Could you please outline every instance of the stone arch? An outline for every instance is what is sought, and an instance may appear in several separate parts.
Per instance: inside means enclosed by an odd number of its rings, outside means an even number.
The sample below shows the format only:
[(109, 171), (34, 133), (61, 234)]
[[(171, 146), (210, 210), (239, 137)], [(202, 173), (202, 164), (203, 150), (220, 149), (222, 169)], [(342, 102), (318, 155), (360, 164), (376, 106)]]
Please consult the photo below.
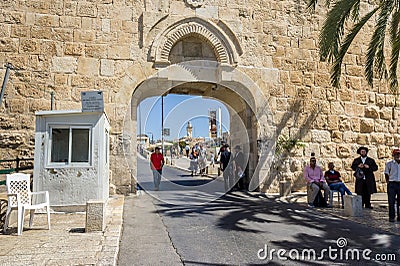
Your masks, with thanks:
[[(134, 89), (131, 100), (130, 109), (130, 116), (125, 118), (125, 132), (129, 132), (132, 136), (136, 136), (136, 113), (137, 107), (142, 100), (148, 97), (163, 95), (167, 93), (173, 88), (181, 84), (203, 82), (227, 88), (231, 91), (249, 108), (248, 110), (256, 121), (252, 121), (251, 125), (247, 128), (250, 139), (251, 160), (257, 161), (257, 164), (253, 166), (251, 172), (254, 177), (251, 181), (250, 188), (254, 189), (263, 184), (268, 175), (273, 154), (273, 149), (275, 138), (272, 126), (272, 114), (269, 110), (268, 103), (261, 90), (255, 82), (248, 76), (236, 68), (213, 61), (187, 61), (164, 68), (142, 82)], [(125, 149), (125, 155), (131, 163), (130, 165), (133, 178), (136, 176), (136, 150), (132, 148), (128, 154)], [(229, 105), (226, 98), (215, 97), (210, 89), (208, 96), (218, 99)], [(131, 137), (133, 148), (136, 147), (136, 138)], [(276, 70), (270, 70), (277, 75), (279, 74)], [(132, 185), (136, 181), (132, 178)]]
[(156, 67), (164, 67), (170, 65), (168, 58), (174, 44), (186, 37), (195, 35), (212, 46), (218, 62), (222, 64), (228, 64), (234, 66), (236, 66), (238, 62), (239, 56), (242, 52), (240, 47), (238, 48), (236, 37), (233, 41), (223, 30), (213, 23), (197, 17), (193, 18), (187, 18), (174, 23), (162, 32), (157, 35), (150, 49), (151, 60), (153, 60)]

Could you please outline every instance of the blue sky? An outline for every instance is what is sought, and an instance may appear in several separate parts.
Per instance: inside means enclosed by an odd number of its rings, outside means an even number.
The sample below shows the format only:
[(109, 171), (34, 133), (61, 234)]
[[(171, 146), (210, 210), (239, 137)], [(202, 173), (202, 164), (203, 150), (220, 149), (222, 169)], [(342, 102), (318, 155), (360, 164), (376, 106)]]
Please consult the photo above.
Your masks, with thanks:
[[(187, 122), (190, 121), (193, 127), (193, 137), (209, 137), (209, 125), (208, 114), (209, 110), (217, 110), (217, 119), (218, 121), (218, 108), (221, 107), (222, 119), (222, 131), (224, 132), (229, 130), (230, 123), (228, 110), (224, 104), (216, 99), (204, 98), (200, 96), (194, 96), (170, 94), (164, 97), (164, 128), (170, 128), (170, 136), (164, 138), (167, 140), (172, 140), (181, 137), (186, 136), (186, 130)], [(152, 132), (155, 140), (161, 139), (161, 97), (151, 97), (143, 100), (139, 105), (137, 115), (138, 113), (137, 128), (137, 134), (146, 134), (151, 138)], [(220, 121), (217, 122), (218, 129)]]

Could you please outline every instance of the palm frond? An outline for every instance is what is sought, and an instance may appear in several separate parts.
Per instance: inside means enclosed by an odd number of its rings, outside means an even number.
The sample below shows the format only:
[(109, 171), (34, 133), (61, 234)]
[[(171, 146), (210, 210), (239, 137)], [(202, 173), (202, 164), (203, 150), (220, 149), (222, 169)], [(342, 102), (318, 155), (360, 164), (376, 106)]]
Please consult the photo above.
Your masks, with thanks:
[(390, 34), (390, 40), (391, 42), (395, 41), (396, 38), (399, 32), (400, 17), (400, 13), (398, 9), (396, 12), (393, 12), (392, 19), (391, 18)]
[[(318, 5), (318, 0), (307, 0), (307, 9), (313, 11), (315, 11), (316, 7), (317, 3)], [(330, 2), (334, 0), (325, 0), (324, 6), (327, 7), (331, 6), (330, 5)]]
[(368, 21), (379, 9), (379, 7), (378, 7), (373, 10), (360, 19), (358, 23), (354, 25), (346, 36), (341, 46), (337, 56), (332, 67), (331, 76), (331, 83), (334, 87), (339, 88), (340, 82), (339, 84), (341, 73), (341, 67), (343, 60), (343, 59), (347, 52), (351, 44), (361, 29)]
[(391, 57), (389, 69), (389, 80), (390, 88), (393, 93), (397, 93), (398, 91), (397, 67), (398, 66), (400, 49), (400, 36), (399, 32), (400, 16), (400, 12), (398, 11), (393, 14), (391, 24), (390, 30), (391, 52)]
[(351, 14), (353, 9), (359, 5), (360, 0), (340, 0), (334, 5), (332, 9), (328, 12), (327, 17), (324, 23), (319, 37), (320, 57), (321, 61), (333, 61), (333, 59), (337, 57), (342, 35), (343, 35), (344, 31), (344, 24)]
[(387, 74), (384, 52), (384, 42), (385, 38), (386, 26), (388, 22), (389, 17), (393, 9), (393, 1), (388, 0), (386, 1), (382, 1), (380, 8), (380, 13), (378, 19), (376, 23), (374, 32), (371, 39), (367, 52), (366, 64), (365, 69), (365, 74), (369, 85), (372, 86), (373, 84), (374, 70), (374, 66), (377, 71), (379, 79), (386, 78)]
[(307, 4), (307, 10), (315, 11), (316, 6), (318, 2), (318, 0), (309, 0)]
[(360, 1), (358, 1), (358, 2), (354, 4), (353, 9), (352, 7), (351, 17), (353, 21), (357, 21), (359, 17), (360, 3)]

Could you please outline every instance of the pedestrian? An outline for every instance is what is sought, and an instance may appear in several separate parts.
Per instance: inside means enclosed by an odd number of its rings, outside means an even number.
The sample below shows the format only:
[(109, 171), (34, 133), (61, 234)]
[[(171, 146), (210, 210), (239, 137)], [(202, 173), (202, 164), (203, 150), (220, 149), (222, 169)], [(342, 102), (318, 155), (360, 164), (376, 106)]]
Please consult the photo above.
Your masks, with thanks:
[(389, 222), (395, 222), (395, 203), (397, 200), (397, 221), (400, 221), (400, 214), (399, 210), (400, 206), (400, 149), (394, 149), (392, 153), (393, 158), (394, 159), (386, 163), (385, 170), (385, 177), (387, 184), (387, 190), (389, 209)]
[(221, 160), (221, 155), (222, 153), (225, 149), (226, 144), (223, 140), (221, 143), (221, 146), (217, 155), (217, 162), (220, 162)]
[(244, 166), (245, 160), (244, 155), (241, 149), (240, 145), (236, 145), (234, 149), (235, 150), (235, 154), (233, 158), (233, 171), (237, 189), (242, 190), (246, 189), (245, 188), (245, 177), (244, 172), (245, 168)]
[(304, 172), (304, 177), (311, 192), (311, 196), (310, 194), (308, 205), (311, 207), (314, 207), (314, 201), (318, 194), (321, 189), (324, 190), (324, 198), (325, 202), (322, 205), (330, 206), (326, 203), (328, 199), (330, 193), (330, 189), (323, 175), (322, 169), (318, 166), (316, 164), (316, 158), (314, 157), (314, 153), (312, 153), (311, 156), (310, 160), (310, 164), (305, 167)]
[(215, 156), (214, 152), (211, 151), (210, 154), (211, 152), (210, 159), (210, 167), (211, 165), (213, 169), (215, 165)]
[(340, 178), (341, 176), (339, 172), (335, 170), (334, 169), (334, 165), (333, 161), (328, 163), (328, 168), (329, 170), (325, 172), (324, 176), (329, 186), (330, 190), (335, 190), (340, 192), (341, 196), (342, 208), (344, 207), (344, 201), (343, 197), (346, 192), (348, 196), (353, 194), (350, 191), (342, 181)]
[(207, 152), (205, 147), (201, 144), (199, 147), (198, 155), (198, 161), (200, 172), (201, 175), (205, 174), (206, 170), (207, 162)]
[(189, 145), (186, 145), (185, 147), (186, 157), (188, 158), (189, 157), (189, 153), (190, 149)]
[(222, 154), (221, 152), (220, 165), (221, 171), (223, 171), (225, 190), (227, 193), (234, 186), (233, 173), (233, 168), (231, 163), (230, 162), (231, 153), (229, 149), (229, 145), (225, 144), (224, 148)]
[(193, 147), (189, 157), (190, 159), (190, 164), (189, 169), (191, 172), (191, 176), (196, 175), (196, 173), (198, 169), (198, 154), (194, 147)]
[(359, 147), (356, 153), (360, 155), (360, 157), (354, 159), (351, 167), (355, 172), (356, 181), (355, 182), (355, 190), (356, 194), (362, 196), (362, 203), (363, 207), (371, 209), (373, 208), (370, 201), (372, 194), (377, 192), (376, 183), (375, 179), (374, 172), (378, 170), (378, 167), (374, 159), (367, 156), (368, 152), (369, 151), (367, 147)]
[(155, 147), (155, 152), (151, 154), (150, 161), (150, 167), (153, 173), (153, 176), (154, 188), (156, 191), (159, 190), (160, 181), (161, 181), (162, 170), (164, 163), (164, 158), (161, 152), (159, 147)]

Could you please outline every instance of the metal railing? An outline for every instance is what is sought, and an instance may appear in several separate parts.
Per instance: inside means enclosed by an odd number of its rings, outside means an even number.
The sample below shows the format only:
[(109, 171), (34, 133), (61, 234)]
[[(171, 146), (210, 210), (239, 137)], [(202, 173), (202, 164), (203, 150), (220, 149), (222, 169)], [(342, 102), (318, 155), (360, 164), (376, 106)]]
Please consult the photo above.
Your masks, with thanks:
[[(0, 174), (8, 174), (25, 170), (30, 170), (34, 168), (33, 161), (35, 160), (32, 158), (18, 158), (14, 159), (0, 160)], [(6, 180), (2, 181), (4, 180), (0, 181), (0, 185), (4, 185)], [(28, 163), (31, 162), (33, 163)]]

